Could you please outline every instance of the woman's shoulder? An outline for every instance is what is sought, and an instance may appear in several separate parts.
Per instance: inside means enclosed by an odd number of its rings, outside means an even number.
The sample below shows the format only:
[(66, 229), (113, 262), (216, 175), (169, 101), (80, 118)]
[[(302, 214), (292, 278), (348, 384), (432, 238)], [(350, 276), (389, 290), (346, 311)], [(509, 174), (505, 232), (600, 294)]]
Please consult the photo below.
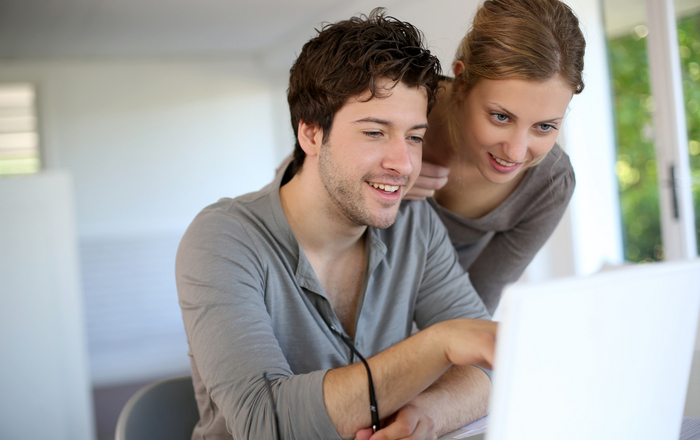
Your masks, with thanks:
[(549, 166), (549, 170), (557, 174), (565, 174), (574, 172), (569, 156), (556, 142), (552, 149), (546, 156), (540, 165)]
[(534, 190), (558, 188), (566, 192), (573, 192), (575, 185), (575, 173), (569, 157), (565, 151), (557, 143), (545, 157), (543, 161), (529, 170), (532, 174), (522, 183)]

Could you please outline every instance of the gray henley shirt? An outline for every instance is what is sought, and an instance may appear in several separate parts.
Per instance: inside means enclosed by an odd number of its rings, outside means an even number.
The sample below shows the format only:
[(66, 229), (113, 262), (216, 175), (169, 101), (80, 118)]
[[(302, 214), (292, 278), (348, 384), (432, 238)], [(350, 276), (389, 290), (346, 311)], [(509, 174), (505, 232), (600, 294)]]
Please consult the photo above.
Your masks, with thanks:
[[(192, 439), (274, 439), (272, 408), (262, 377), (264, 371), (270, 375), (280, 421), (281, 439), (340, 439), (327, 413), (323, 400), (322, 383), (327, 370), (356, 362), (350, 351), (328, 327), (342, 328), (319, 281), (290, 228), (281, 205), (279, 191), (284, 173), (278, 173), (276, 179), (262, 190), (233, 199), (224, 199), (206, 208), (195, 218), (182, 239), (177, 255), (176, 270), (178, 294), (189, 345), (193, 380), (201, 418)], [(410, 336), (413, 322), (421, 329), (441, 321), (457, 318), (490, 318), (459, 262), (442, 223), (427, 201), (402, 203), (395, 225), (385, 230), (369, 228), (366, 234), (368, 260), (363, 290), (356, 315), (355, 346), (366, 357), (371, 357)]]

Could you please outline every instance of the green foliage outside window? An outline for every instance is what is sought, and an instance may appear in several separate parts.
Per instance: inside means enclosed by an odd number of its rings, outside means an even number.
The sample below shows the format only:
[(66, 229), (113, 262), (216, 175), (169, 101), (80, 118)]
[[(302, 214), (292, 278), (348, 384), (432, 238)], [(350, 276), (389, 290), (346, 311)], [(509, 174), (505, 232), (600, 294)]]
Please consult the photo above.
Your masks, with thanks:
[[(663, 260), (663, 248), (661, 244), (661, 237), (656, 157), (653, 142), (652, 113), (655, 107), (650, 92), (645, 33), (637, 29), (638, 33), (608, 40), (609, 46), (616, 114), (617, 154), (616, 172), (619, 182), (625, 252), (626, 259), (634, 262)], [(690, 160), (693, 179), (693, 194), (695, 210), (696, 232), (700, 230), (700, 14), (678, 20), (678, 32), (687, 120)]]
[(688, 132), (688, 146), (691, 172), (695, 219), (696, 243), (700, 249), (700, 13), (693, 16), (680, 20), (678, 35), (683, 79), (684, 99), (686, 106), (686, 120)]

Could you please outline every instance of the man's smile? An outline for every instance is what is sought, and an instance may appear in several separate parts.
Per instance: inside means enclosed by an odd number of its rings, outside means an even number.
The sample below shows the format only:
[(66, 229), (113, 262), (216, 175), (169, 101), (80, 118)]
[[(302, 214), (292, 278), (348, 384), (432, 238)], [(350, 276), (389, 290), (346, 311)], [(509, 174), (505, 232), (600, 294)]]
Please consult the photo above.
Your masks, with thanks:
[(374, 187), (374, 188), (382, 190), (389, 193), (393, 193), (397, 191), (400, 187), (398, 186), (385, 184), (370, 182), (368, 182), (370, 186)]

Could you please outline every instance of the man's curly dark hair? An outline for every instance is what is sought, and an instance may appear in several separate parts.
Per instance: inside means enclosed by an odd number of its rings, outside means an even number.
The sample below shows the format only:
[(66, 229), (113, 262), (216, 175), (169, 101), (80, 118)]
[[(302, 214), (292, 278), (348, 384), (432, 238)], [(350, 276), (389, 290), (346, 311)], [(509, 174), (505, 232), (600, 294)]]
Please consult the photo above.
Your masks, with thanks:
[(427, 91), (429, 112), (435, 102), (441, 71), (439, 60), (423, 46), (423, 34), (411, 24), (386, 15), (383, 8), (376, 8), (368, 16), (362, 15), (346, 20), (323, 26), (316, 37), (307, 42), (290, 70), (290, 80), (287, 94), (293, 128), (296, 138), (292, 173), (296, 173), (304, 163), (305, 155), (298, 142), (298, 128), (300, 120), (323, 129), (323, 142), (327, 141), (335, 114), (349, 99), (370, 91), (369, 99), (386, 97), (385, 89), (377, 87), (378, 80), (388, 79), (396, 83), (401, 82), (410, 87), (422, 87)]

